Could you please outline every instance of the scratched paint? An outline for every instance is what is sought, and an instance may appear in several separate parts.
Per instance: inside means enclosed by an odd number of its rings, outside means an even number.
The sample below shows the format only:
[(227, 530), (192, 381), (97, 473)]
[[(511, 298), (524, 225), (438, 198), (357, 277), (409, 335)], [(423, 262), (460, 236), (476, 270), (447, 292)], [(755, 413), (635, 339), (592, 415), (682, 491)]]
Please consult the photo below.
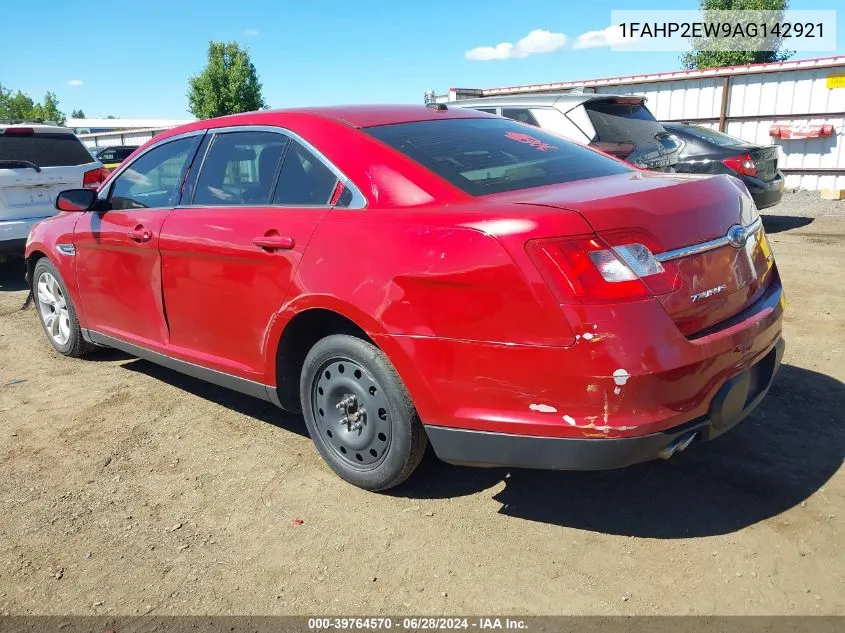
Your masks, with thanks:
[(547, 413), (553, 413), (557, 412), (557, 409), (549, 405), (545, 404), (531, 404), (529, 407), (530, 410), (535, 411)]
[(582, 335), (585, 340), (589, 340), (593, 339), (593, 334), (589, 332), (586, 333)]
[(563, 414), (562, 419), (570, 425), (572, 426), (576, 426), (576, 422), (574, 418), (568, 415), (564, 415)]
[(624, 369), (621, 368), (614, 371), (613, 375), (616, 385), (620, 386), (624, 386), (630, 377), (630, 374)]

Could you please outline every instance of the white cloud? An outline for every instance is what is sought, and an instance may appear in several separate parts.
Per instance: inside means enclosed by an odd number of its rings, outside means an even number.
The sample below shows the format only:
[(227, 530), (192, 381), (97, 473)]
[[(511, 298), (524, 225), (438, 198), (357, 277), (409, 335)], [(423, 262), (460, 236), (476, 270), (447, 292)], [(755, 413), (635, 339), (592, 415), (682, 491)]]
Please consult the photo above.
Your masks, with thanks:
[(583, 49), (605, 47), (610, 47), (632, 42), (635, 38), (628, 37), (628, 38), (623, 37), (623, 31), (621, 25), (611, 25), (602, 30), (585, 32), (577, 37), (573, 44), (573, 49)]
[(259, 35), (259, 31), (257, 29), (249, 28), (244, 30), (244, 35), (251, 37), (254, 37)]
[(78, 79), (72, 79), (67, 82), (69, 86), (79, 86), (83, 85), (83, 81)]
[(515, 45), (509, 42), (500, 43), (495, 46), (488, 46), (478, 47), (466, 52), (465, 57), (470, 60), (481, 61), (525, 58), (534, 54), (552, 53), (562, 48), (566, 44), (567, 38), (563, 33), (553, 33), (546, 30), (538, 29), (533, 31), (518, 41)]

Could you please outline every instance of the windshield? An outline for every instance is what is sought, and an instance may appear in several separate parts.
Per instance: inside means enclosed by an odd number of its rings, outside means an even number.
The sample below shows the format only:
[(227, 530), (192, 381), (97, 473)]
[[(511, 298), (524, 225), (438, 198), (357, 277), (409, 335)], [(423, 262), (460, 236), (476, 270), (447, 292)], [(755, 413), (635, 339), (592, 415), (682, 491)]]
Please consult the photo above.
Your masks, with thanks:
[(604, 155), (538, 129), (506, 119), (492, 118), (468, 118), (394, 124), (365, 128), (365, 132), (402, 153), (469, 194), (477, 196), (626, 173), (633, 169)]

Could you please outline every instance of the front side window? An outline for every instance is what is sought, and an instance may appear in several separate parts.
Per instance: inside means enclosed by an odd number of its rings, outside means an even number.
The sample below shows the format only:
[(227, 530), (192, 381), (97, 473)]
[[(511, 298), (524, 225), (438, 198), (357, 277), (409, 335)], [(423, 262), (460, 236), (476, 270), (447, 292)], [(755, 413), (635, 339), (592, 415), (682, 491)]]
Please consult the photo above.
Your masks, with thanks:
[(364, 128), (365, 132), (415, 161), (469, 194), (477, 196), (632, 172), (633, 168), (538, 128), (531, 129), (506, 118), (466, 118), (403, 123)]
[(135, 160), (128, 168), (118, 175), (112, 186), (110, 197), (112, 209), (152, 208), (164, 208), (174, 206), (178, 200), (186, 169), (192, 158), (196, 147), (197, 137), (189, 137), (168, 142), (151, 149)]
[(337, 186), (338, 178), (329, 168), (298, 142), (291, 140), (291, 146), (284, 159), (274, 199), (274, 204), (293, 206), (325, 206), (329, 204)]
[(277, 133), (260, 131), (242, 131), (216, 134), (204, 159), (197, 183), (193, 204), (205, 206), (229, 206), (266, 205), (270, 203), (279, 166), (289, 141), (287, 137)]

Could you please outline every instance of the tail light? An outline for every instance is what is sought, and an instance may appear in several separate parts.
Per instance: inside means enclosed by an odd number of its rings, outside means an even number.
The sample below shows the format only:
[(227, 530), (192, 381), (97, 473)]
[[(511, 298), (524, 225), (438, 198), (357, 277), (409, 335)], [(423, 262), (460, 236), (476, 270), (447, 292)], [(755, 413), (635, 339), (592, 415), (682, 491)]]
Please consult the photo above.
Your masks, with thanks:
[(741, 175), (752, 176), (757, 176), (757, 170), (754, 162), (750, 154), (744, 154), (742, 155), (726, 158), (721, 161), (724, 165), (736, 173)]
[(641, 105), (645, 100), (641, 97), (632, 96), (628, 97), (616, 97), (613, 101), (618, 104), (635, 105)]
[(625, 230), (591, 237), (587, 236), (533, 241), (528, 243), (528, 251), (552, 291), (561, 303), (601, 303), (640, 299), (673, 291), (678, 287), (678, 274), (673, 264), (661, 264), (653, 255), (653, 249), (658, 250), (659, 246), (651, 236), (642, 232)]
[(34, 136), (34, 129), (30, 127), (9, 127), (4, 130), (3, 135), (8, 137), (15, 136)]
[(635, 145), (631, 143), (624, 143), (602, 142), (597, 141), (590, 144), (595, 148), (619, 158), (623, 159), (630, 155), (635, 148)]
[(97, 168), (97, 169), (86, 171), (83, 177), (83, 188), (97, 189), (108, 177), (108, 170), (101, 168)]

